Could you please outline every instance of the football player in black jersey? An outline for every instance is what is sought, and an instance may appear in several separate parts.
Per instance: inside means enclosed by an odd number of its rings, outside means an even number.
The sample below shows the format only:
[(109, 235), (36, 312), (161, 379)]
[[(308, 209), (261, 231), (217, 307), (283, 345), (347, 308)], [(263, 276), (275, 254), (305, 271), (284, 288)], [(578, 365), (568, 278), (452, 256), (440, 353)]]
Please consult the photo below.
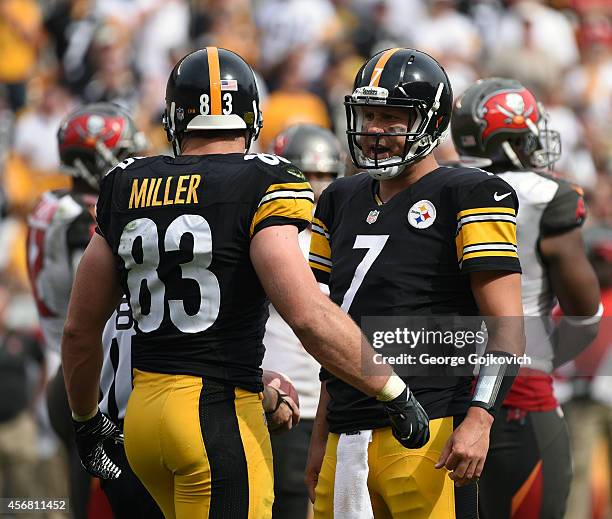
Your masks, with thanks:
[(312, 218), (313, 192), (299, 169), (278, 156), (245, 154), (262, 125), (256, 81), (251, 67), (231, 51), (210, 46), (183, 57), (174, 68), (167, 84), (165, 127), (177, 157), (129, 158), (109, 172), (103, 180), (97, 207), (98, 227), (79, 265), (64, 329), (62, 355), (68, 397), (84, 449), (81, 457), (93, 473), (115, 478), (116, 468), (104, 452), (102, 441), (118, 433), (104, 419), (97, 406), (102, 327), (124, 291), (130, 301), (136, 333), (132, 341), (133, 390), (127, 408), (124, 427), (126, 452), (131, 466), (153, 496), (166, 517), (270, 518), (273, 499), (272, 460), (264, 410), (278, 409), (279, 392), (262, 390), (263, 333), (268, 313), (266, 294), (303, 344), (330, 371), (381, 400), (399, 443), (417, 448), (428, 438), (428, 423), (420, 407), (407, 391), (406, 385), (388, 366), (374, 375), (374, 353), (355, 324), (321, 292), (299, 248), (297, 234)]
[[(431, 440), (418, 451), (409, 451), (392, 441), (388, 420), (380, 403), (322, 369), (322, 393), (312, 438), (306, 477), (314, 497), (315, 518), (330, 518), (346, 513), (361, 517), (426, 519), (473, 518), (477, 513), (477, 480), (483, 468), (493, 415), (511, 384), (513, 361), (524, 352), (519, 263), (516, 248), (515, 218), (518, 205), (514, 190), (500, 178), (476, 169), (440, 167), (431, 153), (447, 131), (452, 109), (452, 92), (448, 77), (440, 65), (427, 54), (413, 49), (393, 48), (374, 55), (359, 69), (352, 93), (345, 98), (348, 143), (354, 165), (366, 172), (337, 180), (322, 194), (313, 219), (310, 264), (318, 280), (329, 285), (330, 297), (360, 325), (370, 316), (401, 318), (405, 316), (509, 316), (489, 329), (488, 351), (495, 360), (483, 370), (473, 397), (470, 392), (470, 376), (450, 376), (444, 369), (431, 371), (431, 376), (406, 376), (406, 384), (430, 417)], [(361, 465), (354, 463), (356, 444), (361, 444)], [(362, 496), (359, 505), (345, 496)], [(452, 343), (448, 355), (459, 354)]]
[[(581, 189), (559, 178), (546, 173), (560, 156), (560, 138), (558, 133), (548, 129), (546, 112), (531, 92), (515, 79), (489, 78), (478, 81), (467, 89), (455, 105), (452, 118), (452, 135), (455, 146), (462, 158), (477, 157), (489, 161), (483, 167), (509, 183), (517, 193), (521, 208), (517, 223), (519, 257), (523, 268), (522, 299), (526, 323), (527, 353), (533, 361), (529, 367), (520, 371), (492, 428), (490, 450), (480, 483), (480, 514), (483, 519), (560, 519), (564, 518), (571, 477), (570, 447), (566, 423), (553, 391), (552, 370), (575, 356), (595, 338), (603, 310), (596, 275), (586, 256), (580, 228), (587, 217)], [(556, 328), (549, 317), (557, 299), (565, 315), (582, 317), (563, 318)]]

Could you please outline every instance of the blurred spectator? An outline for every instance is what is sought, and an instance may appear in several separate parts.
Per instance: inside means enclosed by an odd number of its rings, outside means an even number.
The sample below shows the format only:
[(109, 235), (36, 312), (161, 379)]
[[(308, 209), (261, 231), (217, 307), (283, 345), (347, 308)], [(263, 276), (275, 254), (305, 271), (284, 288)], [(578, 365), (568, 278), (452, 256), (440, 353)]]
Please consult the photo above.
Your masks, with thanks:
[(429, 17), (415, 27), (413, 44), (421, 50), (427, 52), (437, 59), (444, 57), (447, 59), (451, 58), (469, 62), (475, 62), (479, 55), (481, 43), (479, 34), (472, 20), (456, 10), (455, 0), (430, 0), (429, 5)]
[(8, 100), (8, 106), (14, 112), (19, 110), (26, 104), (26, 85), (35, 69), (38, 48), (41, 36), (41, 13), (37, 2), (33, 0), (1, 0), (0, 5), (0, 65), (0, 86), (4, 86)]
[[(41, 494), (36, 483), (38, 457), (36, 425), (32, 412), (35, 403), (41, 394), (45, 379), (44, 357), (39, 344), (32, 338), (7, 328), (5, 321), (7, 308), (11, 297), (7, 279), (3, 278), (0, 282), (0, 392), (3, 396), (0, 400), (0, 494), (4, 497), (39, 497)], [(29, 376), (31, 368), (35, 368), (38, 381), (34, 383)]]
[(560, 69), (565, 69), (577, 63), (579, 57), (576, 39), (572, 25), (563, 13), (544, 5), (544, 0), (516, 0), (507, 14), (502, 17), (502, 23), (499, 29), (498, 38), (498, 48), (507, 50), (510, 54), (524, 46), (541, 51), (552, 65)]
[(591, 221), (596, 224), (612, 229), (612, 184), (609, 176), (600, 175), (597, 180), (595, 187), (588, 195), (587, 202), (589, 210), (589, 217), (587, 223)]
[(387, 2), (383, 0), (379, 0), (372, 3), (365, 15), (361, 17), (361, 22), (352, 33), (352, 40), (356, 50), (365, 60), (375, 53), (373, 49), (379, 45), (382, 41), (392, 41), (393, 37), (386, 27), (386, 23), (389, 11)]
[(93, 16), (93, 8), (89, 0), (50, 0), (44, 4), (44, 23), (55, 58), (61, 71), (63, 80), (70, 90), (75, 93), (79, 93), (93, 73), (93, 65), (87, 53), (91, 43), (96, 27), (96, 22)]
[(572, 26), (564, 15), (547, 7), (539, 2), (531, 0), (518, 0), (507, 14), (501, 17), (495, 45), (487, 64), (490, 75), (497, 75), (505, 77), (513, 77), (528, 85), (537, 84), (552, 86), (556, 88), (565, 70), (576, 63), (578, 59), (578, 49)]
[[(398, 41), (400, 46), (408, 46), (412, 45), (418, 48), (419, 44), (415, 39), (414, 31), (420, 25), (425, 22), (428, 16), (426, 7), (429, 0), (384, 0), (387, 6), (386, 13), (386, 27), (392, 37)], [(360, 3), (371, 4), (373, 0), (356, 0), (356, 3)]]
[(267, 80), (277, 66), (287, 59), (289, 55), (300, 50), (302, 55), (296, 70), (306, 82), (315, 83), (324, 72), (328, 54), (325, 44), (337, 38), (340, 25), (333, 6), (329, 0), (258, 0), (255, 10), (255, 20), (261, 36), (261, 55), (260, 68)]
[[(327, 100), (328, 109), (330, 113), (334, 130), (342, 145), (346, 147), (346, 111), (343, 103), (346, 95), (351, 93), (355, 76), (357, 72), (365, 60), (362, 56), (358, 55), (352, 46), (346, 45), (343, 49), (333, 56), (329, 66), (329, 73), (325, 74), (324, 78), (325, 96)], [(348, 161), (352, 167), (352, 161)]]
[(601, 169), (606, 167), (612, 172), (612, 144), (610, 140), (612, 133), (612, 19), (600, 16), (591, 16), (584, 21), (581, 32), (582, 51), (582, 63), (567, 74), (564, 83), (564, 96), (569, 106), (573, 108), (583, 116), (589, 140), (596, 153), (596, 161)]
[(563, 177), (579, 185), (588, 191), (593, 190), (597, 182), (597, 172), (591, 152), (590, 143), (587, 139), (582, 122), (570, 108), (563, 102), (556, 84), (547, 85), (540, 96), (549, 115), (549, 126), (559, 132), (561, 136), (562, 152), (560, 160), (556, 163), (555, 168)]
[(38, 196), (45, 190), (65, 187), (69, 184), (68, 179), (59, 173), (59, 160), (56, 143), (56, 136), (61, 119), (71, 108), (72, 102), (66, 91), (55, 82), (55, 78), (51, 75), (37, 82), (37, 94), (32, 108), (23, 113), (16, 121), (13, 149), (6, 166), (5, 184), (10, 205), (15, 210), (27, 210)]
[(94, 35), (90, 51), (96, 71), (85, 87), (82, 96), (85, 103), (100, 102), (113, 102), (122, 106), (129, 110), (134, 110), (138, 100), (138, 92), (135, 77), (131, 67), (131, 41), (120, 25), (112, 22), (108, 22), (98, 27)]
[(268, 148), (272, 140), (276, 135), (289, 126), (300, 122), (315, 124), (326, 128), (330, 128), (330, 121), (326, 106), (322, 99), (306, 90), (305, 85), (306, 80), (302, 75), (301, 66), (303, 53), (298, 50), (289, 55), (281, 69), (281, 73), (278, 90), (272, 92), (263, 105), (264, 125), (258, 140), (259, 146), (264, 150)]
[(259, 59), (259, 44), (257, 30), (254, 24), (250, 0), (196, 0), (195, 20), (199, 21), (200, 29), (195, 35), (196, 47), (202, 47), (213, 45), (229, 49), (237, 53), (256, 69), (258, 67)]

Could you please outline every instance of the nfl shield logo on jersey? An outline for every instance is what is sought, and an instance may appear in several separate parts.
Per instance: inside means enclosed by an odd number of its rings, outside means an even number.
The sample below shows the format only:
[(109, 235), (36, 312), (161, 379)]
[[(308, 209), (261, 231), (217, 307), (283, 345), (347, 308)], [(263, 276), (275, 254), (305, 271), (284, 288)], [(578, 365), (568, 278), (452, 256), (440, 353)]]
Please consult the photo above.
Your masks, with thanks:
[(436, 218), (436, 210), (433, 204), (427, 200), (421, 200), (413, 205), (409, 211), (407, 217), (410, 225), (418, 229), (424, 229), (430, 227), (434, 222)]
[(380, 214), (380, 211), (376, 210), (371, 210), (373, 211), (370, 211), (366, 219), (366, 221), (368, 224), (372, 224), (376, 222), (379, 214)]

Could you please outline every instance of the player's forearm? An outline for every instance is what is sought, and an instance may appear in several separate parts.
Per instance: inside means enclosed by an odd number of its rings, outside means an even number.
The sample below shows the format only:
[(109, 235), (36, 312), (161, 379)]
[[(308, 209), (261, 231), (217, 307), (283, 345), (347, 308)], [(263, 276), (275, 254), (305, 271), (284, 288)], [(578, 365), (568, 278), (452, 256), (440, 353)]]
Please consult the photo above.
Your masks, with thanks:
[(524, 320), (522, 315), (516, 316), (490, 316), (485, 319), (487, 327), (488, 339), (486, 348), (486, 352), (504, 352), (513, 355), (523, 355), (525, 352), (525, 343)]
[(594, 341), (597, 336), (599, 328), (599, 324), (603, 314), (603, 308), (601, 305), (593, 316), (579, 317), (562, 317), (560, 322), (555, 328), (552, 335), (552, 341), (554, 349), (554, 353), (553, 366), (556, 368), (568, 362), (577, 356), (589, 346)]
[(62, 366), (69, 404), (73, 414), (80, 416), (86, 416), (98, 407), (99, 380), (103, 357), (103, 352), (100, 337), (97, 338), (90, 333), (86, 332), (79, 327), (67, 323), (65, 327), (62, 342)]
[(379, 365), (374, 362), (374, 351), (369, 344), (355, 323), (338, 307), (326, 297), (321, 295), (312, 302), (311, 310), (303, 321), (293, 323), (294, 330), (300, 339), (306, 350), (317, 359), (322, 366), (339, 378), (369, 395), (377, 395), (385, 385), (392, 373), (392, 369), (387, 365)]
[(326, 382), (322, 382), (318, 405), (311, 435), (314, 440), (322, 441), (326, 441), (329, 430), (327, 419), (327, 409), (330, 399), (329, 393), (327, 391), (326, 386)]

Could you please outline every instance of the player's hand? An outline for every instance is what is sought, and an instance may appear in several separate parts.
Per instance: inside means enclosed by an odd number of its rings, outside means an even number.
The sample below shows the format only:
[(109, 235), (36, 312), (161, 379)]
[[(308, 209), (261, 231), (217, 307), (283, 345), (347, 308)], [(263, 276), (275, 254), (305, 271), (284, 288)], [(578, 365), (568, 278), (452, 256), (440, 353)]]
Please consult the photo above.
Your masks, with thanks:
[(278, 389), (279, 384), (275, 384), (276, 380), (264, 387), (264, 395), (263, 404), (269, 431), (274, 434), (279, 434), (288, 431), (299, 422), (300, 414), (299, 407), (291, 397)]
[(310, 500), (313, 504), (315, 501), (315, 491), (317, 484), (325, 453), (327, 440), (327, 435), (320, 437), (314, 433), (311, 437), (307, 461), (305, 469), (304, 480), (307, 487)]
[(393, 400), (382, 403), (391, 421), (393, 435), (404, 447), (413, 449), (423, 447), (428, 441), (430, 436), (429, 429), (429, 419), (427, 414), (413, 394), (406, 387), (402, 393)]
[(445, 445), (435, 468), (439, 469), (444, 467), (450, 471), (449, 477), (454, 481), (456, 486), (463, 486), (478, 480), (482, 472), (489, 446), (489, 435), (493, 417), (484, 409), (477, 407), (471, 407), (462, 423), (456, 428)]
[(93, 418), (81, 422), (73, 420), (77, 449), (82, 464), (85, 470), (93, 476), (103, 479), (116, 479), (121, 475), (121, 470), (108, 456), (103, 447), (103, 442), (108, 439), (112, 439), (116, 442), (123, 442), (123, 435), (117, 426), (98, 410), (97, 414)]

